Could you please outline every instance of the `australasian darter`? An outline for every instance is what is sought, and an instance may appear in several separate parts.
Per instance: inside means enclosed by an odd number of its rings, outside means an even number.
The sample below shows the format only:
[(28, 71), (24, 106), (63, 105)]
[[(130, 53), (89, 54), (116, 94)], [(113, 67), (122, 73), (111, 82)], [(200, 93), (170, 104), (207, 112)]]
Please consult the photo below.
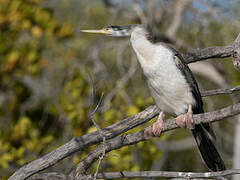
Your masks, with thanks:
[(97, 33), (118, 37), (130, 36), (130, 41), (145, 75), (150, 92), (157, 106), (160, 110), (159, 116), (156, 122), (145, 132), (146, 136), (151, 137), (152, 135), (156, 136), (160, 136), (163, 121), (164, 113), (166, 113), (176, 117), (176, 123), (181, 127), (186, 127), (191, 129), (203, 159), (209, 168), (214, 171), (218, 171), (225, 170), (225, 166), (213, 142), (216, 138), (216, 137), (208, 122), (197, 125), (194, 125), (192, 114), (196, 114), (203, 113), (203, 104), (197, 83), (191, 71), (185, 63), (180, 53), (170, 46), (163, 43), (154, 43), (151, 31), (147, 25), (137, 24), (138, 25), (116, 26), (111, 26), (98, 30), (81, 30), (82, 32)]

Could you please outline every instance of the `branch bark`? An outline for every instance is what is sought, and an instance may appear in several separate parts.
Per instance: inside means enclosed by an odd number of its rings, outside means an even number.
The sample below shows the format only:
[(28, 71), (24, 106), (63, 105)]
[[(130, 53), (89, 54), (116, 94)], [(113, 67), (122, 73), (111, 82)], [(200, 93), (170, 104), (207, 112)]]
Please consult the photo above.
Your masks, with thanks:
[[(183, 178), (187, 179), (198, 178), (213, 178), (226, 176), (236, 174), (240, 174), (240, 170), (238, 169), (232, 169), (228, 170), (215, 172), (205, 172), (201, 173), (191, 172), (180, 172), (160, 171), (146, 171), (132, 172), (126, 171), (118, 172), (100, 173), (97, 178), (109, 179), (124, 178), (128, 177), (132, 178), (136, 178), (153, 177), (158, 177), (177, 178)], [(87, 176), (84, 178), (91, 179), (93, 175), (89, 175)]]
[[(27, 164), (22, 167), (11, 176), (8, 180), (18, 180), (25, 179), (36, 173), (41, 171), (51, 166), (52, 166), (66, 157), (91, 145), (96, 144), (103, 141), (102, 136), (96, 131), (91, 133), (84, 135), (80, 137), (76, 137), (71, 140), (65, 144), (61, 146), (55, 150), (47, 154), (42, 157)], [(150, 106), (143, 111), (135, 115), (118, 122), (112, 125), (102, 129), (102, 133), (104, 133), (106, 139), (110, 139), (119, 135), (139, 125), (147, 122), (157, 115), (158, 115), (158, 110), (156, 106)]]
[(53, 172), (48, 172), (50, 173), (45, 173), (37, 174), (29, 178), (29, 180), (50, 180), (48, 179), (53, 180), (73, 180), (73, 178), (71, 176), (62, 174), (61, 173)]
[(238, 86), (228, 89), (220, 89), (210, 90), (202, 92), (201, 91), (201, 96), (204, 97), (216, 95), (229, 94), (231, 94), (235, 92), (236, 91), (240, 91), (240, 86)]
[(212, 58), (222, 58), (231, 57), (233, 55), (235, 47), (234, 49), (233, 45), (226, 45), (228, 46), (223, 46), (209, 47), (201, 49), (196, 49), (183, 54), (183, 56), (185, 63), (189, 63), (196, 62), (202, 60), (204, 60)]
[[(98, 174), (97, 178), (100, 179), (106, 179), (127, 178), (148, 178), (159, 177), (174, 178), (174, 180), (178, 180), (182, 179), (184, 180), (188, 179), (192, 179), (194, 180), (196, 177), (196, 180), (213, 178), (217, 178), (218, 179), (227, 176), (233, 175), (240, 174), (240, 169), (229, 169), (229, 170), (214, 172), (198, 172), (200, 173), (192, 172), (184, 172), (164, 171), (139, 171), (131, 172), (127, 171), (115, 172), (107, 172)], [(38, 179), (45, 180), (51, 179), (52, 180), (73, 180), (74, 178), (70, 176), (58, 173), (52, 172), (48, 173), (42, 173), (34, 176), (30, 178), (30, 180), (34, 180)], [(94, 175), (85, 175), (87, 176), (83, 176), (84, 180), (92, 180)]]
[(236, 70), (240, 71), (240, 33), (235, 40), (231, 45), (223, 46), (209, 47), (201, 49), (196, 49), (188, 52), (184, 54), (183, 55), (184, 60), (186, 63), (190, 63), (195, 62), (201, 60), (205, 60), (211, 58), (221, 58), (232, 57), (232, 61), (234, 66)]
[[(140, 131), (135, 133), (127, 134), (114, 138), (105, 143), (105, 145), (102, 144), (98, 146), (91, 152), (78, 164), (75, 177), (78, 177), (84, 174), (87, 170), (98, 158), (101, 154), (104, 147), (105, 149), (106, 154), (107, 153), (113, 150), (121, 148), (121, 147), (130, 145), (138, 143), (138, 142), (147, 140), (144, 134), (146, 133), (144, 133), (147, 128), (145, 128)], [(197, 124), (209, 122), (213, 122), (218, 121), (227, 117), (230, 117), (240, 113), (240, 103), (238, 103), (219, 110), (214, 111), (201, 114), (193, 115), (193, 119), (196, 125)], [(161, 133), (178, 128), (174, 118), (173, 119), (169, 119), (165, 121), (164, 120), (163, 127)]]
[[(11, 176), (8, 180), (20, 179), (24, 179), (29, 177), (34, 174), (39, 172), (53, 165), (77, 151), (79, 151), (91, 145), (96, 144), (102, 141), (102, 136), (97, 132), (93, 132), (80, 137), (76, 137), (71, 140), (65, 144), (61, 146), (55, 150), (38, 159), (27, 164), (22, 167)], [(147, 122), (153, 118), (158, 115), (158, 110), (156, 106), (150, 106), (143, 111), (131, 117), (125, 119), (117, 123), (102, 129), (102, 131), (105, 135), (106, 139), (110, 139), (115, 137), (139, 125)], [(223, 92), (228, 93), (232, 90), (228, 90), (218, 90), (218, 92), (214, 92), (217, 94), (219, 93), (222, 94)], [(214, 95), (214, 93), (206, 93), (206, 95), (209, 94)]]
[(235, 68), (239, 71), (240, 71), (240, 33), (236, 39), (233, 44), (234, 50), (232, 61)]

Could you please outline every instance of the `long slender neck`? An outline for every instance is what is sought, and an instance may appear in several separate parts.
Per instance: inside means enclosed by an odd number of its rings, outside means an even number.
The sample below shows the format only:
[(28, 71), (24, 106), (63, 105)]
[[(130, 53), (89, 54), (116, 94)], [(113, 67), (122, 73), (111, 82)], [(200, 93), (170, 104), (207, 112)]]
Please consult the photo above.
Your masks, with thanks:
[(131, 42), (131, 44), (135, 52), (142, 67), (143, 68), (148, 64), (150, 64), (147, 62), (151, 61), (152, 58), (154, 54), (155, 50), (154, 45), (150, 39), (149, 41), (149, 36), (146, 31), (138, 30), (136, 30), (132, 32), (130, 40)]

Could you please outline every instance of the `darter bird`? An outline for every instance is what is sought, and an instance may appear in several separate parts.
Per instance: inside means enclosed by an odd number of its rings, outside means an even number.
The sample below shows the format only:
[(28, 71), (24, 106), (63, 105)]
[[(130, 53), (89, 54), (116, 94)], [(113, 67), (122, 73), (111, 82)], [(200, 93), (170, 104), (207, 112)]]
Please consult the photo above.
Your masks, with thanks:
[(113, 36), (114, 37), (123, 37), (130, 36), (130, 41), (147, 81), (148, 86), (150, 90), (151, 95), (160, 111), (159, 117), (156, 122), (152, 124), (151, 128), (147, 128), (145, 132), (146, 137), (160, 136), (161, 132), (164, 115), (166, 113), (175, 117), (177, 125), (183, 128), (186, 127), (191, 129), (199, 149), (202, 157), (209, 169), (216, 171), (225, 170), (225, 166), (214, 144), (216, 137), (208, 122), (205, 123), (194, 125), (192, 114), (196, 114), (203, 113), (203, 104), (197, 83), (190, 69), (184, 62), (183, 58), (179, 52), (172, 47), (164, 43), (153, 43), (153, 35), (147, 25), (137, 24), (138, 25), (116, 26), (111, 26), (98, 30), (81, 30), (82, 32), (95, 33)]

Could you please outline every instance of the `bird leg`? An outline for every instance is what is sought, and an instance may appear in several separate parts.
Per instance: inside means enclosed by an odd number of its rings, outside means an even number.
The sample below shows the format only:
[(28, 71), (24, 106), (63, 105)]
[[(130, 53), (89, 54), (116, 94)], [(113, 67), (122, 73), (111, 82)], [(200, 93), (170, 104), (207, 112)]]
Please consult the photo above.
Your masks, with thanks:
[(154, 137), (160, 137), (163, 125), (164, 113), (162, 112), (161, 111), (156, 122), (154, 122), (151, 126), (147, 127), (145, 131), (144, 130), (144, 135), (146, 139), (148, 139)]
[(194, 125), (195, 127), (193, 120), (193, 118), (192, 105), (188, 105), (188, 112), (186, 114), (182, 114), (177, 117), (176, 118), (176, 123), (179, 127), (183, 128), (187, 127), (189, 129), (194, 129)]

